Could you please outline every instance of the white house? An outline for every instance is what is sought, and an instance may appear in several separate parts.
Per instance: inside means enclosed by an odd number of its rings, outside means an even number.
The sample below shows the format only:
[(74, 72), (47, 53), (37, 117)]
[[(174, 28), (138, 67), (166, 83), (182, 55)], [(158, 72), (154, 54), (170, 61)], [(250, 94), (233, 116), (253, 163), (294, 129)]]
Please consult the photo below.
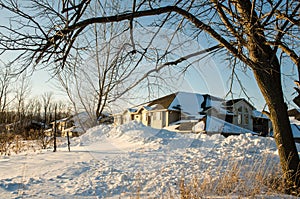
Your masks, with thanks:
[[(131, 108), (114, 115), (114, 124), (119, 125), (127, 122), (133, 120), (139, 121), (145, 125), (160, 129), (175, 125), (177, 130), (190, 132), (197, 123), (209, 121), (204, 118), (216, 118), (214, 119), (208, 119), (213, 122), (220, 121), (226, 122), (226, 127), (231, 126), (232, 129), (238, 129), (237, 132), (249, 132), (268, 133), (269, 128), (269, 120), (266, 116), (259, 112), (248, 102), (244, 99), (225, 100), (211, 95), (185, 92), (178, 92), (154, 100), (136, 107)], [(209, 129), (202, 129), (202, 132), (208, 133)], [(241, 128), (247, 131), (240, 131)], [(240, 128), (234, 128), (234, 126), (238, 127)]]
[(81, 135), (85, 133), (86, 130), (94, 125), (95, 125), (95, 119), (91, 119), (91, 117), (85, 112), (81, 112), (68, 117), (58, 120), (51, 122), (51, 124), (52, 128), (50, 129), (45, 130), (46, 135), (51, 136), (53, 135), (55, 125), (54, 125), (56, 122), (57, 136), (59, 136), (66, 137), (68, 132), (70, 137), (76, 137)]

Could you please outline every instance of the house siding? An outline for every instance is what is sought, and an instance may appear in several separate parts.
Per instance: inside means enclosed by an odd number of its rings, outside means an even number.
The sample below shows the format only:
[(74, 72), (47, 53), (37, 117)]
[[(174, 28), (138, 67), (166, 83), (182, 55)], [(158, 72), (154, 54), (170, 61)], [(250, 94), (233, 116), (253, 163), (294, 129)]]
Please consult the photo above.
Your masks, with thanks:
[(141, 120), (143, 124), (147, 126), (148, 124), (148, 114), (146, 110), (143, 110), (141, 116)]
[(254, 118), (253, 121), (253, 131), (259, 133), (264, 136), (266, 136), (268, 133), (270, 129), (269, 128), (269, 120), (262, 118)]
[(250, 130), (253, 131), (253, 123), (252, 114), (253, 108), (246, 103), (246, 102), (242, 100), (234, 104), (233, 105), (233, 113), (235, 114), (233, 118), (233, 124)]
[(152, 124), (151, 122), (151, 127), (156, 128), (163, 128), (163, 120), (162, 118), (164, 114), (162, 114), (162, 111), (155, 111), (154, 113), (153, 111)]
[(143, 123), (144, 125), (159, 129), (166, 127), (175, 122), (181, 123), (185, 123), (189, 120), (190, 122), (181, 126), (182, 131), (191, 128), (192, 131), (193, 121), (199, 121), (200, 116), (203, 117), (204, 115), (213, 117), (250, 131), (257, 130), (266, 131), (268, 119), (261, 124), (261, 123), (253, 114), (254, 107), (243, 98), (230, 100), (226, 101), (222, 99), (207, 95), (179, 92), (175, 94), (169, 95), (142, 105), (137, 109), (136, 107), (128, 109), (123, 113), (121, 118), (117, 115), (115, 115), (115, 125), (123, 124), (133, 120)]
[(180, 120), (180, 112), (174, 111), (170, 111), (168, 114), (168, 127), (169, 125), (170, 124), (179, 120)]

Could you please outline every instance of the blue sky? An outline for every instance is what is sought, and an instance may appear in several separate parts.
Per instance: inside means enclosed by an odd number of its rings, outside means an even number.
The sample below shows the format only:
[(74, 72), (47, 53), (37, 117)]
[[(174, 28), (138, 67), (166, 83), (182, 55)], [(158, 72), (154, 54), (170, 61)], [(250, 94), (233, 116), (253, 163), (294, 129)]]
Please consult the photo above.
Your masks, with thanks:
[[(229, 78), (231, 74), (231, 69), (226, 66), (221, 58), (219, 61), (214, 58), (208, 58), (196, 64), (192, 65), (184, 75), (180, 77), (179, 86), (173, 91), (186, 91), (212, 95), (223, 98), (229, 92)], [(39, 96), (46, 92), (52, 92), (56, 94), (56, 98), (63, 99), (67, 99), (57, 87), (57, 81), (45, 70), (37, 70), (32, 77), (32, 96)], [(257, 85), (252, 72), (249, 69), (245, 72), (238, 72), (239, 77), (242, 81), (242, 83), (246, 90), (251, 102), (258, 110), (262, 110), (264, 108), (265, 104), (263, 97)], [(291, 94), (294, 92), (293, 87), (294, 87), (293, 80), (296, 79), (295, 72), (293, 65), (285, 65), (283, 79), (282, 79), (286, 100), (290, 108), (294, 108), (295, 106), (292, 101), (292, 98), (296, 96)], [(245, 95), (240, 91), (240, 87), (235, 80), (233, 92), (235, 93), (234, 98), (245, 97)], [(232, 98), (229, 95), (227, 99)]]
[[(193, 64), (182, 79), (182, 84), (177, 87), (177, 91), (188, 91), (200, 93), (208, 93), (220, 97), (224, 97), (228, 91), (229, 87), (228, 79), (231, 73), (231, 71), (224, 62), (223, 58), (215, 56), (204, 60), (198, 63)], [(58, 93), (58, 98), (63, 98), (60, 91), (59, 92), (55, 84), (57, 83), (46, 70), (37, 70), (32, 77), (32, 95), (35, 96), (41, 95), (46, 92), (51, 92)], [(238, 72), (240, 78), (247, 92), (247, 94), (251, 99), (255, 106), (259, 110), (263, 109), (264, 105), (264, 101), (253, 76), (252, 72), (249, 69), (245, 72)], [(283, 87), (288, 104), (292, 100), (293, 86), (293, 80), (296, 79), (294, 67), (291, 63), (285, 63), (283, 70)], [(232, 97), (245, 97), (240, 91), (239, 87), (235, 81), (234, 91), (235, 95)], [(201, 44), (194, 42), (192, 45), (194, 49), (201, 49)], [(9, 15), (1, 9), (0, 17), (4, 19)], [(7, 62), (9, 56), (0, 56), (1, 59)], [(178, 55), (181, 56), (188, 52), (185, 51)], [(289, 104), (291, 108), (295, 106), (293, 104)], [(203, 46), (205, 46), (204, 42)]]

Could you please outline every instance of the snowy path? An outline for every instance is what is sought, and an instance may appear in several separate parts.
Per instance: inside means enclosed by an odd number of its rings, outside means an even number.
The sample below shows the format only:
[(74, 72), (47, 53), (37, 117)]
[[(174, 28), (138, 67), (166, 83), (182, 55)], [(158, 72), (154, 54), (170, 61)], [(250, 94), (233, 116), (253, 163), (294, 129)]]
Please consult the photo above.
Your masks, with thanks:
[(91, 129), (83, 136), (72, 140), (71, 152), (66, 151), (66, 147), (60, 148), (55, 154), (50, 150), (41, 152), (15, 155), (7, 158), (0, 158), (0, 198), (120, 198), (128, 198), (140, 194), (143, 198), (168, 196), (169, 192), (176, 195), (179, 189), (179, 182), (182, 176), (190, 180), (194, 175), (204, 179), (207, 171), (217, 174), (222, 166), (226, 167), (230, 161), (240, 161), (249, 166), (263, 162), (266, 155), (272, 160), (271, 164), (278, 164), (275, 145), (272, 139), (254, 137), (249, 135), (237, 136), (232, 136), (226, 139), (218, 135), (209, 137), (191, 134), (182, 135), (167, 131), (159, 131), (134, 123), (129, 125), (112, 129), (102, 126)]
[[(50, 150), (35, 154), (25, 154), (17, 155), (0, 159), (0, 169), (1, 173), (0, 180), (0, 189), (1, 191), (0, 198), (15, 198), (19, 196), (21, 198), (30, 198), (34, 197), (43, 198), (56, 198), (60, 196), (70, 197), (74, 195), (74, 190), (81, 195), (80, 191), (83, 190), (86, 192), (84, 186), (89, 187), (92, 191), (93, 185), (93, 177), (97, 177), (97, 174), (103, 165), (101, 162), (115, 157), (124, 155), (124, 151), (121, 150), (113, 145), (107, 140), (105, 136), (102, 136), (102, 142), (88, 146), (79, 146), (71, 147), (72, 151), (68, 152), (65, 148), (59, 148), (55, 154)], [(97, 196), (91, 192), (86, 194)], [(91, 149), (96, 149), (92, 151)]]

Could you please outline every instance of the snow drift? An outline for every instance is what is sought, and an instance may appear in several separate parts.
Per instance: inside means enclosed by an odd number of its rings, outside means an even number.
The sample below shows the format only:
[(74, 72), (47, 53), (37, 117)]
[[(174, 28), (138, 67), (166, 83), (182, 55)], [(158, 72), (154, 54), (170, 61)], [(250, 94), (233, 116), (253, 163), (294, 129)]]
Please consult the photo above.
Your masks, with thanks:
[(179, 192), (179, 185), (183, 175), (187, 180), (197, 176), (200, 180), (206, 178), (208, 171), (216, 176), (225, 171), (230, 163), (237, 161), (241, 163), (246, 170), (267, 160), (270, 165), (278, 165), (279, 161), (275, 144), (273, 139), (255, 136), (247, 134), (225, 138), (220, 135), (209, 136), (201, 134), (181, 134), (165, 130), (159, 130), (148, 127), (136, 122), (131, 123), (116, 127), (101, 125), (88, 130), (85, 134), (80, 137), (72, 139), (71, 152), (67, 152), (66, 147), (58, 149), (56, 153), (50, 151), (34, 152), (7, 157), (0, 159), (0, 198), (96, 198), (124, 198), (133, 197), (138, 193), (143, 198), (151, 197), (158, 198), (171, 193), (178, 196)]

